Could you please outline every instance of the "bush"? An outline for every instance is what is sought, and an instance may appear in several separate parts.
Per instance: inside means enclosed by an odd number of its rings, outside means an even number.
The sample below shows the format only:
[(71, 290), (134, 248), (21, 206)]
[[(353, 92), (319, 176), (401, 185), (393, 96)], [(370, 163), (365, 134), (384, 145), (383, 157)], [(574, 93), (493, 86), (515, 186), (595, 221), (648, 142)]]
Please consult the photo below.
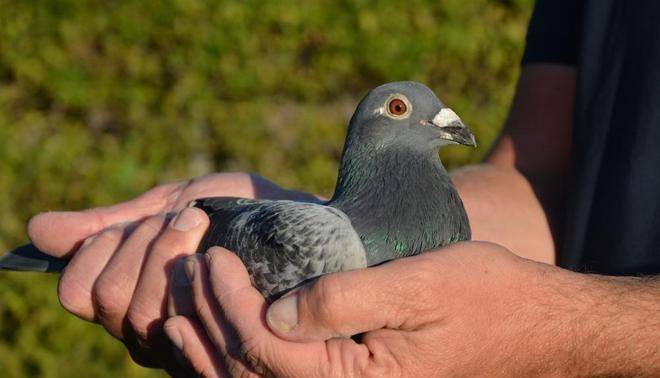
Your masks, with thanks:
[[(479, 149), (449, 148), (441, 154), (448, 167), (477, 161), (484, 155), (503, 121), (513, 90), (532, 0), (459, 0), (259, 2), (195, 1), (54, 1), (16, 2), (0, 0), (0, 185), (0, 248), (4, 250), (25, 241), (25, 222), (35, 213), (55, 209), (79, 209), (125, 200), (159, 183), (219, 170), (254, 171), (283, 185), (330, 195), (333, 188), (346, 122), (360, 98), (371, 88), (386, 81), (415, 80), (426, 83), (476, 131)], [(118, 341), (112, 340), (97, 326), (86, 324), (66, 314), (56, 303), (54, 275), (0, 274), (0, 366), (4, 376), (146, 376), (160, 373), (134, 366)]]

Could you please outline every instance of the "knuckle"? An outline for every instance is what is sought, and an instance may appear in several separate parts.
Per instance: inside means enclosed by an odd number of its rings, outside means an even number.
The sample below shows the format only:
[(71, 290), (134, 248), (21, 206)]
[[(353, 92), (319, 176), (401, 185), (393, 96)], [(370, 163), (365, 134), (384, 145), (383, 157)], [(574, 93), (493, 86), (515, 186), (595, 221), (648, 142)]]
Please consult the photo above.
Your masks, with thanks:
[(412, 266), (408, 266), (406, 270), (401, 272), (399, 276), (393, 279), (390, 284), (390, 289), (387, 293), (387, 298), (380, 298), (390, 304), (388, 307), (394, 319), (406, 319), (411, 317), (416, 317), (421, 318), (427, 316), (431, 316), (436, 312), (436, 308), (438, 301), (438, 290), (437, 286), (438, 278), (441, 273), (438, 269), (437, 263), (432, 260), (421, 260)]
[(120, 282), (102, 275), (97, 281), (92, 290), (92, 298), (98, 313), (98, 316), (103, 319), (111, 317), (117, 314), (121, 311), (123, 299), (125, 295), (126, 290)]
[(255, 368), (260, 365), (260, 357), (257, 348), (254, 346), (248, 346), (245, 344), (243, 344), (241, 350), (241, 358), (249, 367)]
[(153, 198), (158, 199), (169, 194), (172, 190), (172, 186), (167, 184), (163, 185), (156, 186), (150, 189), (138, 197), (137, 198), (145, 200), (147, 199), (151, 199)]
[(337, 308), (341, 308), (345, 303), (345, 295), (340, 283), (332, 274), (328, 276), (324, 276), (318, 279), (313, 286), (308, 299), (311, 303), (307, 303), (309, 312), (311, 310), (317, 321), (329, 326), (333, 326), (338, 320), (336, 319), (337, 313)]
[(366, 335), (363, 341), (368, 347), (371, 353), (377, 356), (372, 359), (373, 363), (364, 363), (371, 359), (368, 355), (360, 361), (352, 361), (350, 371), (356, 373), (354, 375), (366, 377), (381, 377), (386, 376), (390, 377), (417, 376), (425, 376), (416, 370), (420, 361), (410, 363), (407, 359), (406, 355), (416, 355), (416, 351), (409, 348), (410, 338), (405, 336), (401, 337), (396, 349), (392, 349), (390, 345), (385, 341), (372, 334)]
[(90, 243), (91, 244), (99, 241), (107, 243), (111, 245), (115, 245), (120, 243), (124, 238), (125, 233), (123, 227), (114, 226), (104, 230), (97, 235), (92, 237)]
[(240, 348), (240, 358), (247, 366), (253, 370), (258, 374), (264, 376), (274, 376), (267, 366), (264, 362), (263, 350), (259, 343), (247, 341), (242, 341)]
[(218, 353), (220, 356), (223, 363), (224, 367), (228, 372), (232, 376), (240, 376), (243, 370), (242, 366), (229, 352), (226, 348), (219, 348)]
[(201, 303), (205, 301), (195, 300), (194, 299), (194, 304), (193, 304), (195, 312), (201, 318), (203, 318), (208, 315), (210, 311), (208, 307), (203, 303)]
[(386, 376), (394, 378), (417, 376), (416, 374), (412, 374), (404, 369), (400, 362), (395, 358), (391, 356), (384, 357), (380, 355), (380, 358), (378, 366), (371, 366), (369, 370), (361, 372), (361, 376), (369, 378), (375, 378), (382, 377)]
[(405, 270), (401, 270), (399, 275), (392, 282), (393, 289), (394, 294), (404, 298), (410, 298), (410, 294), (418, 299), (430, 299), (424, 297), (429, 294), (435, 295), (435, 286), (438, 279), (443, 273), (438, 267), (438, 263), (431, 259), (421, 259), (414, 264), (406, 266)]
[(144, 207), (152, 209), (161, 209), (165, 207), (172, 206), (182, 189), (185, 182), (178, 184), (166, 184), (157, 186), (149, 190), (135, 199), (137, 201)]
[[(231, 355), (225, 348), (220, 348), (218, 351), (221, 357), (223, 370), (231, 377), (253, 377), (257, 376), (244, 365), (240, 359), (240, 356)], [(214, 367), (211, 364), (198, 371), (201, 377), (212, 376), (216, 376)]]
[(97, 237), (92, 238), (92, 242), (96, 240), (102, 240), (113, 243), (119, 242), (124, 234), (123, 230), (119, 227), (111, 227), (106, 229), (96, 236)]
[(167, 257), (172, 256), (178, 256), (182, 254), (190, 254), (195, 251), (188, 251), (189, 246), (193, 244), (189, 241), (190, 237), (189, 233), (177, 231), (179, 232), (163, 232), (154, 243), (152, 251), (154, 255)]
[(139, 227), (139, 231), (142, 233), (153, 234), (157, 234), (161, 233), (163, 229), (166, 224), (166, 214), (159, 214), (157, 215), (151, 216), (142, 222)]
[(128, 323), (141, 344), (148, 344), (153, 337), (155, 325), (158, 319), (155, 319), (147, 314), (141, 307), (141, 306), (130, 305), (127, 314), (127, 319)]

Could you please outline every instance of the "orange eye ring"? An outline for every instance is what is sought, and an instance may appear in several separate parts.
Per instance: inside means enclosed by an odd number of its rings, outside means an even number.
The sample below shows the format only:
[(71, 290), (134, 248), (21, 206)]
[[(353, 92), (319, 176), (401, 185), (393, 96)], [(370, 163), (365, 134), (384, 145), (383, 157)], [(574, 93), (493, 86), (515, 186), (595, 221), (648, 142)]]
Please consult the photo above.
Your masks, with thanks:
[(388, 104), (388, 109), (389, 113), (395, 116), (401, 116), (405, 114), (407, 112), (408, 108), (407, 104), (401, 99), (397, 98), (393, 98)]

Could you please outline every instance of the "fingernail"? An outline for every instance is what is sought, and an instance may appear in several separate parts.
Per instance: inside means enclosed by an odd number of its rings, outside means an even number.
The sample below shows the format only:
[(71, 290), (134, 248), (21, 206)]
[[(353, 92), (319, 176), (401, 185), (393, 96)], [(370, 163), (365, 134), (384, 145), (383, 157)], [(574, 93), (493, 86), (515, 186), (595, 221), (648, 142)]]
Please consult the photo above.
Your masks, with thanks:
[(190, 286), (190, 281), (187, 276), (185, 269), (185, 260), (181, 259), (176, 262), (176, 263), (173, 269), (172, 277), (174, 286), (181, 287), (185, 287)]
[(190, 283), (191, 282), (192, 282), (194, 278), (195, 266), (196, 263), (193, 257), (186, 259), (184, 267), (185, 273)]
[(185, 208), (172, 220), (171, 225), (174, 229), (181, 231), (188, 231), (199, 225), (201, 220), (196, 211), (189, 208)]
[(267, 312), (267, 321), (270, 327), (281, 332), (288, 333), (298, 324), (298, 294), (294, 293), (278, 300), (270, 306)]
[(177, 328), (171, 327), (166, 327), (164, 330), (170, 340), (178, 350), (182, 350), (183, 346), (183, 341), (180, 333)]
[(79, 249), (82, 249), (86, 247), (94, 241), (98, 236), (98, 234), (95, 234), (85, 239), (81, 246), (80, 245)]

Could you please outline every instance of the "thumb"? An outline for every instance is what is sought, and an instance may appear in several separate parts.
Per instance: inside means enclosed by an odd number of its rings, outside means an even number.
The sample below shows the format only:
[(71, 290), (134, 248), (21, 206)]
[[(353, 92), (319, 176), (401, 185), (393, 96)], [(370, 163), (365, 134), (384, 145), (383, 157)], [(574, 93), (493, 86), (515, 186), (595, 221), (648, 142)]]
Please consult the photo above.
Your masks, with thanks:
[(106, 228), (116, 224), (134, 222), (148, 216), (154, 215), (165, 211), (171, 194), (176, 188), (175, 184), (167, 184), (152, 189), (138, 197), (115, 205), (90, 209), (83, 211), (68, 211), (48, 212), (36, 215), (28, 223), (28, 234), (33, 243), (38, 249), (55, 257), (67, 257), (75, 251), (85, 239)]
[(431, 290), (419, 279), (430, 278), (431, 275), (420, 276), (416, 271), (418, 267), (418, 259), (414, 257), (388, 263), (375, 267), (327, 275), (288, 294), (271, 304), (267, 312), (266, 320), (271, 330), (280, 337), (286, 340), (306, 342), (325, 340), (336, 337), (347, 337), (369, 331), (383, 328), (398, 329), (415, 327), (422, 319), (416, 319), (416, 313), (429, 307), (430, 300), (420, 300), (419, 289)]

